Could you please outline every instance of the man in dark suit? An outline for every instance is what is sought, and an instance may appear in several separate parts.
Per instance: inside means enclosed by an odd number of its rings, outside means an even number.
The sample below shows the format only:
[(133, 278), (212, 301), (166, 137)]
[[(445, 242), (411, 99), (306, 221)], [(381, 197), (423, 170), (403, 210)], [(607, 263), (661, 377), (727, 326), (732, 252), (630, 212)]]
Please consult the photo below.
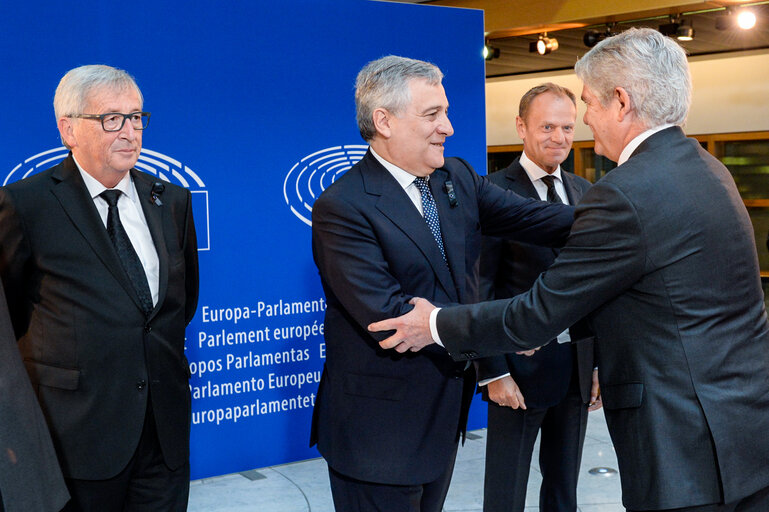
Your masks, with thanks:
[(0, 281), (0, 419), (0, 496), (0, 511), (11, 512), (59, 512), (69, 498), (46, 423), (32, 389), (18, 350), (6, 304), (3, 288)]
[[(541, 512), (575, 512), (577, 508), (576, 492), (588, 414), (588, 404), (595, 409), (600, 408), (593, 368), (593, 341), (584, 325), (576, 325), (559, 334), (556, 342), (552, 342), (530, 357), (510, 354), (481, 359), (478, 363), (478, 380), (489, 403), (484, 493), (484, 512), (523, 512), (525, 506), (530, 462), (537, 435), (541, 431), (539, 465), (542, 476), (539, 507)], [(490, 181), (525, 197), (575, 205), (590, 186), (588, 181), (562, 169), (560, 165), (568, 156), (571, 148), (576, 118), (576, 97), (570, 90), (552, 83), (546, 83), (530, 89), (521, 99), (515, 125), (523, 142), (523, 154), (508, 167), (489, 176)], [(481, 297), (486, 300), (508, 298), (528, 290), (537, 278), (556, 258), (559, 250), (493, 237), (483, 237), (480, 272)]]
[(415, 350), (436, 338), (459, 360), (542, 345), (567, 326), (589, 313), (594, 334), (600, 382), (607, 423), (617, 453), (625, 507), (633, 511), (660, 510), (723, 512), (769, 511), (769, 325), (764, 307), (753, 228), (729, 170), (681, 130), (690, 103), (691, 83), (685, 53), (676, 42), (651, 29), (632, 29), (599, 43), (577, 63), (576, 73), (584, 83), (582, 97), (587, 107), (584, 119), (594, 134), (596, 151), (620, 164), (590, 189), (579, 204), (571, 236), (554, 264), (538, 279), (530, 291), (510, 299), (468, 307), (432, 308), (427, 301), (419, 300), (411, 316), (371, 327), (399, 330), (383, 346)]
[(72, 152), (63, 162), (46, 171), (0, 189), (0, 271), (19, 348), (48, 424), (71, 497), (67, 511), (186, 510), (189, 482), (189, 425), (190, 417), (189, 370), (184, 354), (185, 328), (196, 310), (198, 287), (197, 251), (189, 191), (134, 170), (149, 114), (142, 112), (143, 99), (136, 83), (126, 72), (107, 66), (81, 66), (64, 75), (53, 99), (61, 139)]
[[(571, 207), (525, 199), (481, 179), (462, 159), (443, 159), (444, 142), (453, 132), (440, 70), (430, 63), (392, 56), (368, 63), (359, 74), (356, 86), (356, 103), (359, 129), (370, 148), (366, 156), (320, 196), (313, 206), (313, 251), (328, 303), (325, 318), (326, 361), (314, 413), (311, 439), (328, 462), (334, 504), (338, 511), (440, 512), (448, 489), (459, 437), (464, 428), (475, 382), (473, 376), (466, 377), (465, 363), (455, 363), (442, 348), (404, 355), (383, 351), (366, 328), (370, 322), (409, 311), (412, 296), (426, 296), (443, 305), (478, 301), (478, 267), (481, 233), (515, 236), (527, 242), (557, 245), (567, 236), (571, 221)], [(388, 434), (393, 424), (403, 429), (398, 440)]]

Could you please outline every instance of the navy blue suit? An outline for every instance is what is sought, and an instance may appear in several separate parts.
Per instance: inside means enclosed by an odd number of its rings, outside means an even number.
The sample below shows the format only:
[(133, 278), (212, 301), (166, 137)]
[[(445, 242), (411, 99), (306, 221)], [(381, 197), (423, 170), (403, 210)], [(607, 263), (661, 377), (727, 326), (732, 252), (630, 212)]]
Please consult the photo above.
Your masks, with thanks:
[[(582, 322), (570, 329), (572, 343), (560, 344), (553, 341), (529, 357), (509, 354), (478, 360), (478, 381), (510, 373), (521, 390), (527, 409), (510, 409), (489, 401), (484, 504), (484, 511), (524, 511), (531, 456), (538, 432), (542, 431), (539, 456), (543, 480), (540, 495), (540, 508), (543, 512), (576, 510), (576, 488), (587, 419), (586, 404), (590, 397), (593, 357), (592, 338)], [(483, 237), (481, 262), (481, 295), (484, 300), (508, 298), (528, 290), (539, 275), (552, 265), (559, 250), (495, 237)], [(530, 178), (517, 159), (510, 166), (489, 176), (489, 181), (525, 197), (540, 198)], [(562, 170), (561, 175), (569, 204), (576, 204), (590, 186), (589, 181)], [(488, 400), (487, 387), (483, 387), (484, 398)]]
[[(386, 333), (371, 334), (366, 328), (369, 323), (404, 314), (413, 308), (407, 302), (415, 295), (442, 305), (478, 302), (478, 270), (482, 234), (508, 235), (533, 243), (560, 245), (568, 235), (573, 215), (573, 208), (531, 200), (506, 192), (475, 173), (463, 160), (451, 158), (431, 175), (429, 182), (438, 210), (448, 265), (443, 259), (426, 222), (397, 181), (370, 153), (325, 191), (313, 206), (313, 252), (328, 304), (325, 318), (326, 362), (315, 407), (311, 438), (334, 471), (358, 480), (391, 485), (419, 485), (445, 478), (447, 489), (459, 436), (463, 432), (474, 385), (473, 375), (466, 379), (465, 363), (456, 363), (440, 346), (407, 355), (381, 349), (378, 343)], [(452, 206), (445, 188), (448, 181), (452, 182), (457, 201)]]

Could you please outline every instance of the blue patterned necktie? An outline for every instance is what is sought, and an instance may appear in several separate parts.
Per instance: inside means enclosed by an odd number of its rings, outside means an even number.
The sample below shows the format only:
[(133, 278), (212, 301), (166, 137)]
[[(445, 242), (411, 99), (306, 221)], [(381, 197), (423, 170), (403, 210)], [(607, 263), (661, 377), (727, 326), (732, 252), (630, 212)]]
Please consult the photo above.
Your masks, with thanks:
[(416, 177), (414, 183), (420, 192), (421, 196), (424, 218), (430, 229), (441, 253), (445, 263), (447, 263), (440, 227), (439, 217), (433, 196), (425, 177)]
[(153, 309), (152, 297), (145, 271), (120, 219), (117, 204), (118, 200), (123, 193), (119, 190), (104, 190), (100, 195), (108, 204), (107, 231), (119, 257), (121, 264), (133, 286), (139, 298), (144, 313), (148, 316)]

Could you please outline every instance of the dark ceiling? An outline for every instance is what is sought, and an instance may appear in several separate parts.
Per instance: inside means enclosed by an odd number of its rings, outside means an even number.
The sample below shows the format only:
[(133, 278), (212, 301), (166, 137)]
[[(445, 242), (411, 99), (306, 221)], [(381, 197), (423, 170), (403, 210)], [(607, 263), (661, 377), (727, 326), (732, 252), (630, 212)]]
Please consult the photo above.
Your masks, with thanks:
[[(538, 40), (538, 34), (497, 39), (490, 40), (489, 45), (500, 49), (500, 57), (486, 62), (486, 77), (492, 77), (568, 69), (573, 67), (577, 59), (589, 50), (583, 42), (583, 36), (587, 30), (605, 31), (607, 25), (594, 25), (582, 28), (562, 30), (548, 33), (548, 37), (556, 37), (559, 43), (559, 50), (543, 56), (529, 52), (529, 43)], [(683, 13), (682, 20), (685, 25), (691, 24), (695, 31), (694, 41), (680, 42), (690, 56), (720, 53), (741, 50), (769, 48), (769, 5), (756, 5), (751, 8), (756, 13), (757, 23), (752, 30), (743, 30), (735, 27), (720, 31), (716, 27), (716, 17), (725, 16), (725, 11), (700, 12), (691, 14)], [(634, 26), (656, 28), (670, 21), (667, 17), (617, 23), (614, 30), (618, 32)]]

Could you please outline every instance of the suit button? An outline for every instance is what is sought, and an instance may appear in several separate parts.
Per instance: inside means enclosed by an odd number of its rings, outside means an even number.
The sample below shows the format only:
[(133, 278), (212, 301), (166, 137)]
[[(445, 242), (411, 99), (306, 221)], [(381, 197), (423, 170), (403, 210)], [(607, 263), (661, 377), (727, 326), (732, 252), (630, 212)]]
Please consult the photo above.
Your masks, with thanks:
[(137, 390), (142, 391), (146, 386), (146, 381), (143, 379), (141, 379), (136, 382), (136, 384)]
[(469, 359), (474, 358), (475, 358), (478, 356), (477, 352), (473, 351), (465, 351), (467, 352), (463, 352), (463, 356)]
[(144, 330), (145, 333), (150, 333), (152, 331), (152, 327), (149, 325), (145, 325)]

